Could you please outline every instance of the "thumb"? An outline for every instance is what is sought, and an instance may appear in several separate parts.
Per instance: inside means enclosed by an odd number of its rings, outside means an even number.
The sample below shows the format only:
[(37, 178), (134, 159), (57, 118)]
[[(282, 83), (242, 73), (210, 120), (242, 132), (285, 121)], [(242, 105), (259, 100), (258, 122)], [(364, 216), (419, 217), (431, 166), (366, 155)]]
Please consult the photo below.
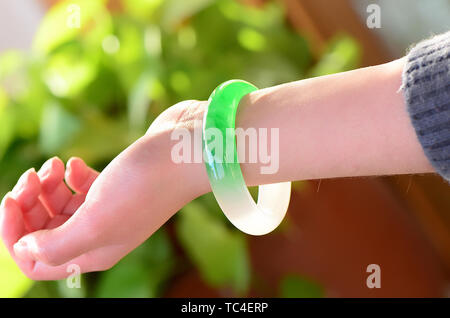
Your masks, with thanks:
[[(83, 221), (83, 218), (78, 218), (74, 216), (62, 225), (54, 229), (48, 230), (40, 230), (24, 236), (14, 245), (14, 252), (17, 257), (23, 260), (39, 261), (51, 266), (55, 266), (63, 264), (89, 251), (97, 248), (99, 244), (96, 238), (97, 231), (94, 231), (88, 222)], [(82, 205), (79, 209), (83, 209)]]

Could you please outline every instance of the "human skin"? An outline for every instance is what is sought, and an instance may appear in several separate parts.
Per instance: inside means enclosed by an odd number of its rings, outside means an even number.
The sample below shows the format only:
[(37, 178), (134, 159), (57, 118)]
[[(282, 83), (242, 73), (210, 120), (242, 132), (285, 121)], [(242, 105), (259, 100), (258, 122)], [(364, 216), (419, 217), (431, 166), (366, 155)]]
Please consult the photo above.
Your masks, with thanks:
[[(24, 173), (14, 188), (2, 201), (0, 227), (2, 238), (11, 255), (25, 275), (35, 280), (52, 280), (68, 277), (67, 265), (78, 264), (82, 273), (108, 269), (149, 237), (183, 206), (195, 198), (211, 190), (203, 163), (174, 163), (171, 159), (171, 149), (176, 142), (171, 139), (172, 130), (183, 127), (193, 131), (201, 122), (208, 103), (199, 101), (185, 101), (170, 107), (153, 122), (146, 134), (123, 151), (100, 174), (87, 166), (80, 158), (71, 158), (65, 166), (59, 158), (49, 159), (38, 172), (31, 169)], [(400, 88), (404, 58), (390, 63), (333, 75), (293, 82), (254, 92), (241, 99), (235, 125), (244, 128), (279, 128), (280, 142), (279, 171), (274, 174), (260, 174), (260, 163), (242, 163), (241, 167), (247, 184), (254, 185), (286, 181), (351, 176), (385, 175), (411, 173), (425, 173), (433, 171), (422, 150), (409, 119)]]

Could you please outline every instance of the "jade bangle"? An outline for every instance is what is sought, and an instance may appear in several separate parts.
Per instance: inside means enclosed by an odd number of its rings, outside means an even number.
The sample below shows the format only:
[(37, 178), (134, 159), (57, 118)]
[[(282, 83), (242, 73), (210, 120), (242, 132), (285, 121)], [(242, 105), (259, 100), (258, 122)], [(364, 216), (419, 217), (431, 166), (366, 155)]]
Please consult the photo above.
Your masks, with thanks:
[[(289, 204), (291, 188), (291, 182), (286, 182), (259, 186), (258, 199), (257, 205), (248, 190), (241, 171), (236, 148), (235, 134), (227, 133), (227, 127), (235, 131), (235, 117), (240, 100), (247, 94), (258, 89), (253, 84), (240, 80), (232, 80), (219, 85), (209, 97), (207, 110), (204, 116), (202, 138), (205, 164), (211, 187), (214, 195), (223, 212), (232, 224), (245, 233), (253, 235), (261, 235), (271, 232), (280, 224), (284, 217)], [(222, 134), (222, 153), (216, 152), (217, 141), (210, 140), (208, 132), (210, 128)], [(227, 146), (232, 144), (234, 148), (232, 159), (226, 152)]]

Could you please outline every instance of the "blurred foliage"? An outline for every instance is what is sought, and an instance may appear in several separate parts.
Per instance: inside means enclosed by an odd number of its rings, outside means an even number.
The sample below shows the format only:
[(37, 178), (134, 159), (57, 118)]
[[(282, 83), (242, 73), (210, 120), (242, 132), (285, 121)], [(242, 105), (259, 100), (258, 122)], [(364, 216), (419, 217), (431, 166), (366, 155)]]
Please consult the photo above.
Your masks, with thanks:
[(2, 282), (0, 285), (0, 297), (19, 297), (25, 293), (29, 289), (32, 284), (32, 282), (21, 274), (21, 272), (17, 266), (12, 260), (7, 250), (3, 244), (0, 244), (0, 282)]
[(103, 273), (98, 282), (95, 295), (98, 297), (155, 297), (159, 295), (163, 283), (169, 278), (172, 273), (175, 262), (171, 244), (166, 234), (162, 229), (154, 234), (143, 244), (137, 248), (110, 270)]
[(240, 232), (228, 229), (225, 224), (218, 219), (211, 216), (209, 210), (196, 202), (191, 202), (182, 209), (177, 226), (177, 231), (179, 239), (190, 258), (198, 267), (205, 281), (214, 287), (229, 286), (233, 288), (237, 293), (242, 293), (246, 291), (250, 282), (249, 263), (246, 248), (245, 236)]
[(324, 297), (324, 291), (319, 284), (303, 277), (296, 275), (291, 274), (286, 276), (281, 280), (280, 285), (280, 297), (289, 298), (319, 298)]
[[(262, 7), (251, 7), (232, 0), (130, 0), (114, 1), (114, 6), (106, 0), (71, 0), (59, 2), (49, 10), (37, 31), (31, 52), (9, 51), (0, 55), (0, 195), (11, 189), (22, 172), (32, 166), (39, 167), (48, 156), (58, 155), (64, 160), (76, 155), (83, 158), (91, 165), (100, 170), (123, 149), (143, 133), (152, 121), (168, 106), (185, 99), (206, 99), (217, 84), (232, 78), (246, 79), (260, 87), (346, 70), (356, 66), (360, 49), (351, 38), (341, 36), (331, 43), (319, 62), (312, 58), (305, 39), (293, 32), (285, 23), (283, 8), (278, 3), (270, 1)], [(230, 289), (241, 296), (250, 288), (251, 271), (245, 236), (229, 226), (210, 194), (186, 206), (175, 220), (176, 237), (190, 261), (200, 272), (203, 279), (213, 287)], [(149, 297), (162, 295), (165, 285), (183, 266), (183, 260), (176, 258), (172, 248), (173, 242), (163, 228), (108, 272), (84, 275), (82, 290), (69, 290), (63, 282), (37, 282), (26, 294), (30, 297), (80, 297), (84, 296)], [(0, 296), (16, 296), (24, 294), (31, 285), (2, 249), (0, 255), (0, 281), (9, 283), (1, 285)], [(302, 295), (309, 286), (291, 279), (284, 282), (282, 295)], [(74, 4), (80, 7), (80, 29), (67, 24), (75, 18)]]

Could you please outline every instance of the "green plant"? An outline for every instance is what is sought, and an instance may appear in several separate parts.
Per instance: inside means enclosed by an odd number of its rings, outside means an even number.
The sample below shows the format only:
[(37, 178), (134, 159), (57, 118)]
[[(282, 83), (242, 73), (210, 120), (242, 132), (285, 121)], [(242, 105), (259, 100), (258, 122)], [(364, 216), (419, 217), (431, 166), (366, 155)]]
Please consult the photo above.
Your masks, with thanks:
[(322, 287), (318, 284), (309, 279), (304, 278), (297, 275), (287, 275), (280, 281), (280, 292), (279, 296), (286, 298), (320, 298), (324, 296), (324, 291)]
[[(299, 79), (309, 75), (313, 76), (344, 70), (353, 66), (358, 58), (358, 47), (352, 39), (344, 36), (335, 40), (318, 63), (310, 56), (307, 42), (286, 26), (282, 6), (270, 1), (261, 8), (250, 7), (233, 0), (118, 0), (119, 9), (109, 10), (107, 0), (72, 0), (60, 2), (48, 11), (36, 35), (31, 52), (8, 51), (0, 55), (0, 193), (4, 194), (11, 189), (20, 174), (31, 166), (39, 167), (48, 156), (59, 155), (64, 161), (75, 154), (100, 170), (125, 147), (145, 132), (146, 127), (168, 106), (185, 99), (206, 99), (217, 84), (232, 78), (242, 78), (263, 87)], [(193, 265), (197, 267), (205, 281), (216, 288), (230, 288), (237, 294), (243, 295), (250, 287), (251, 271), (245, 236), (228, 226), (210, 194), (185, 207), (175, 221), (177, 237)], [(59, 297), (76, 296), (160, 296), (165, 283), (173, 276), (179, 262), (175, 257), (164, 228), (145, 244), (129, 255), (110, 271), (86, 276), (84, 289), (76, 294), (68, 292), (61, 283), (45, 282), (34, 283), (27, 296)], [(9, 281), (0, 288), (0, 296), (17, 296), (25, 293), (32, 283), (23, 277), (3, 250), (0, 254), (0, 279)], [(66, 24), (69, 13), (66, 8), (72, 4), (79, 5), (81, 15), (80, 28), (69, 28)]]

